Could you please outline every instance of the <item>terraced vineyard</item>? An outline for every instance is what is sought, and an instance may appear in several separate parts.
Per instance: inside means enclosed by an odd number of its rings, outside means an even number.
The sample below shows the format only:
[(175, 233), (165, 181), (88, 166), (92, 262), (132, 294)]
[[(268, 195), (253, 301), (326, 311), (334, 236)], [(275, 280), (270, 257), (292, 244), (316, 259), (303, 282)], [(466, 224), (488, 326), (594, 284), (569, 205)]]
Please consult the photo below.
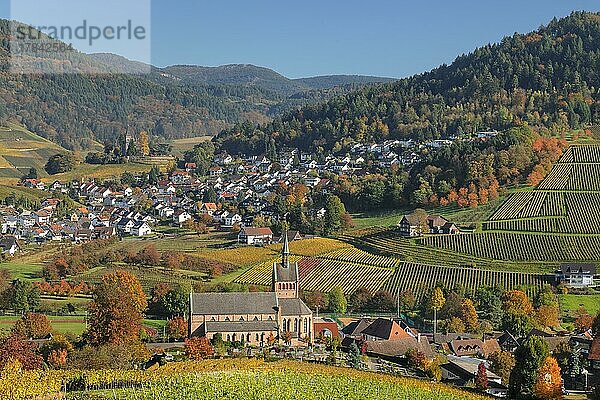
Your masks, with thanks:
[(483, 225), (484, 232), (467, 235), (430, 237), (418, 240), (419, 245), (448, 250), (477, 257), (519, 262), (524, 261), (549, 262), (594, 262), (600, 260), (597, 250), (600, 246), (600, 221), (597, 217), (600, 213), (600, 146), (573, 146), (568, 149), (543, 182), (533, 191), (513, 193)]
[(398, 261), (392, 258), (369, 253), (353, 247), (349, 247), (344, 249), (325, 254), (320, 257), (327, 259), (345, 261), (353, 263), (363, 264), (388, 268), (393, 268), (398, 265)]
[(418, 301), (426, 294), (429, 288), (438, 282), (442, 282), (447, 287), (455, 287), (459, 285), (465, 288), (468, 293), (474, 293), (479, 286), (500, 286), (506, 289), (525, 288), (531, 295), (549, 281), (547, 276), (514, 272), (492, 271), (473, 268), (457, 268), (409, 263), (402, 263), (396, 270), (393, 276), (385, 283), (384, 288), (395, 294), (403, 290), (411, 290)]
[[(363, 286), (374, 292), (380, 289), (384, 284), (394, 273), (393, 269), (379, 267), (336, 260), (317, 258), (305, 258), (299, 261), (299, 269), (301, 286), (304, 290), (328, 292), (336, 286), (342, 287), (345, 293), (351, 293), (359, 287)], [(271, 285), (273, 263), (265, 263), (253, 268), (235, 280), (236, 283), (266, 286)]]
[(600, 246), (600, 236), (536, 234), (501, 232), (488, 232), (486, 233), (457, 235), (453, 236), (432, 236), (417, 241), (423, 245), (448, 249), (460, 253), (471, 254), (477, 257), (511, 261), (544, 261), (548, 262), (567, 261), (597, 261), (600, 257), (597, 250)]
[(407, 262), (412, 262), (430, 265), (441, 265), (460, 268), (465, 267), (475, 267), (483, 269), (531, 272), (536, 271), (550, 271), (554, 266), (537, 262), (517, 263), (510, 261), (480, 257), (451, 250), (447, 248), (426, 247), (417, 240), (404, 238), (392, 231), (383, 231), (357, 238), (350, 238), (346, 239), (358, 247), (373, 253), (395, 258)]

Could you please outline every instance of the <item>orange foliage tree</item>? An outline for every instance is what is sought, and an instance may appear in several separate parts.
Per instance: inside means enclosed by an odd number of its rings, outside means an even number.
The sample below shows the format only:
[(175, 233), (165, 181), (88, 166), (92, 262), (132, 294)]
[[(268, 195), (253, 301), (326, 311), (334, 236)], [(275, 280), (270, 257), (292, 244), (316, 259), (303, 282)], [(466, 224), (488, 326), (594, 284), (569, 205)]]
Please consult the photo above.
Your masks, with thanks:
[(466, 328), (470, 332), (475, 332), (478, 330), (479, 326), (478, 318), (476, 310), (473, 303), (471, 299), (466, 299), (462, 302), (461, 313), (461, 318)]
[(548, 305), (543, 305), (538, 308), (536, 315), (536, 319), (539, 324), (543, 327), (551, 327), (559, 325), (559, 311), (557, 307)]
[(575, 326), (578, 332), (582, 332), (586, 331), (591, 328), (592, 324), (594, 320), (593, 316), (589, 314), (587, 310), (583, 307), (580, 307), (576, 312)]
[(186, 356), (192, 360), (201, 360), (210, 357), (214, 354), (214, 349), (211, 345), (209, 340), (205, 337), (194, 337), (196, 338), (186, 339), (184, 345)]
[(518, 290), (512, 290), (504, 293), (502, 299), (505, 312), (515, 315), (531, 315), (533, 311), (533, 306), (530, 300), (525, 292)]
[(538, 372), (537, 379), (534, 388), (534, 392), (535, 398), (542, 400), (549, 400), (562, 399), (563, 395), (562, 390), (562, 384), (561, 371), (556, 359), (552, 357), (547, 357), (542, 364)]
[(15, 324), (13, 328), (13, 333), (25, 337), (33, 339), (40, 339), (47, 338), (52, 332), (51, 322), (47, 316), (43, 314), (29, 312), (23, 315)]
[(93, 301), (90, 306), (90, 325), (87, 335), (90, 342), (95, 345), (108, 343), (115, 344), (128, 343), (139, 339), (143, 318), (143, 314), (147, 306), (146, 296), (137, 278), (131, 273), (123, 271), (103, 275), (101, 282), (95, 288), (93, 294)]
[(187, 327), (188, 329), (187, 323), (184, 318), (180, 317), (176, 317), (168, 321), (167, 326), (167, 334), (171, 337), (175, 339), (181, 339), (187, 337)]
[(36, 352), (37, 345), (26, 338), (16, 334), (14, 334), (7, 337), (0, 339), (0, 369), (4, 368), (10, 361), (18, 360), (24, 370), (32, 370), (41, 368), (44, 359)]

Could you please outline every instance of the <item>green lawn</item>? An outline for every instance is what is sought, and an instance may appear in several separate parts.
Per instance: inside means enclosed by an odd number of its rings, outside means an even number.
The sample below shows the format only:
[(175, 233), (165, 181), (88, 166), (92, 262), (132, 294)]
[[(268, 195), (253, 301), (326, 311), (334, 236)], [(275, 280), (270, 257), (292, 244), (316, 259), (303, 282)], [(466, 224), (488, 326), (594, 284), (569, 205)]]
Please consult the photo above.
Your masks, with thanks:
[[(482, 222), (486, 221), (492, 214), (496, 208), (502, 204), (505, 198), (501, 198), (490, 202), (475, 209), (465, 208), (460, 208), (456, 205), (442, 206), (427, 210), (430, 214), (437, 215), (441, 215), (455, 223), (462, 226), (472, 226), (478, 229)], [(357, 229), (363, 229), (373, 227), (387, 227), (396, 226), (400, 221), (403, 215), (412, 213), (413, 209), (401, 209), (390, 211), (379, 212), (359, 213), (352, 215), (354, 224)]]
[(559, 300), (562, 313), (567, 313), (572, 314), (582, 306), (591, 314), (594, 315), (600, 311), (600, 294), (592, 295), (582, 295), (569, 294), (565, 295), (559, 295)]
[(29, 280), (37, 280), (42, 270), (42, 265), (38, 264), (22, 263), (17, 261), (13, 262), (6, 262), (0, 264), (0, 268), (8, 269), (11, 273), (12, 278), (18, 279)]
[[(85, 322), (83, 316), (49, 316), (54, 330), (60, 333), (71, 333), (79, 335), (85, 330)], [(0, 330), (8, 331), (20, 317), (18, 316), (0, 316)]]

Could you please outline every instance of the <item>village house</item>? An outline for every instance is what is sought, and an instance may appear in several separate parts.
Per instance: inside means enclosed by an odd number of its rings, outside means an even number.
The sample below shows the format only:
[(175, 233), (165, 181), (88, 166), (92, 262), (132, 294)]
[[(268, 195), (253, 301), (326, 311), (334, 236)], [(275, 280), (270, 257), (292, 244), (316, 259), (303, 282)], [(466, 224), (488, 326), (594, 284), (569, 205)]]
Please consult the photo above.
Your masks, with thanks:
[(0, 247), (2, 251), (2, 254), (9, 254), (10, 256), (14, 256), (21, 248), (15, 236), (3, 236), (1, 237), (0, 238)]
[(148, 223), (143, 221), (137, 221), (131, 229), (131, 234), (134, 236), (140, 237), (144, 236), (149, 235), (152, 233), (152, 229)]
[(313, 339), (313, 325), (312, 312), (299, 297), (300, 287), (298, 264), (289, 262), (289, 246), (286, 240), (283, 247), (281, 262), (274, 263), (273, 268), (271, 291), (266, 293), (257, 292), (241, 293), (210, 293), (190, 294), (189, 336), (204, 336), (211, 339), (219, 333), (223, 340), (229, 342), (241, 342), (247, 345), (264, 346), (271, 341), (276, 342), (286, 341), (293, 346), (305, 346)]
[(447, 235), (452, 234), (460, 234), (460, 229), (455, 224), (440, 216), (428, 215), (426, 220), (420, 221), (417, 215), (414, 214), (404, 215), (397, 226), (399, 232), (402, 236), (411, 237), (420, 236), (424, 234), (443, 234)]
[(441, 365), (442, 373), (442, 379), (444, 382), (451, 383), (457, 386), (462, 387), (472, 386), (476, 378), (479, 366), (482, 362), (486, 367), (486, 374), (488, 382), (487, 394), (497, 397), (506, 397), (508, 389), (502, 382), (501, 378), (489, 370), (489, 364), (484, 360), (473, 358), (469, 358), (449, 356), (447, 363)]
[(559, 270), (556, 271), (556, 279), (558, 283), (573, 287), (590, 287), (594, 286), (594, 280), (596, 273), (596, 264), (562, 264)]
[(273, 240), (273, 231), (269, 228), (242, 227), (238, 235), (238, 243), (243, 243), (249, 245), (259, 245), (270, 244)]

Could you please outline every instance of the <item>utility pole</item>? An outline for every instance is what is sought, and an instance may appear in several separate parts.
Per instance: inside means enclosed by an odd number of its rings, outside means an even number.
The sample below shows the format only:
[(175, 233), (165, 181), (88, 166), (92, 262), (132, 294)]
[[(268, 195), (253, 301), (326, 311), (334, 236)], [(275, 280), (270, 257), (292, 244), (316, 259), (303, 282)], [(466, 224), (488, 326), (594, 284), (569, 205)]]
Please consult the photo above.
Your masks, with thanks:
[(399, 320), (400, 316), (400, 303), (399, 292), (399, 288), (396, 289), (397, 301), (397, 317)]

